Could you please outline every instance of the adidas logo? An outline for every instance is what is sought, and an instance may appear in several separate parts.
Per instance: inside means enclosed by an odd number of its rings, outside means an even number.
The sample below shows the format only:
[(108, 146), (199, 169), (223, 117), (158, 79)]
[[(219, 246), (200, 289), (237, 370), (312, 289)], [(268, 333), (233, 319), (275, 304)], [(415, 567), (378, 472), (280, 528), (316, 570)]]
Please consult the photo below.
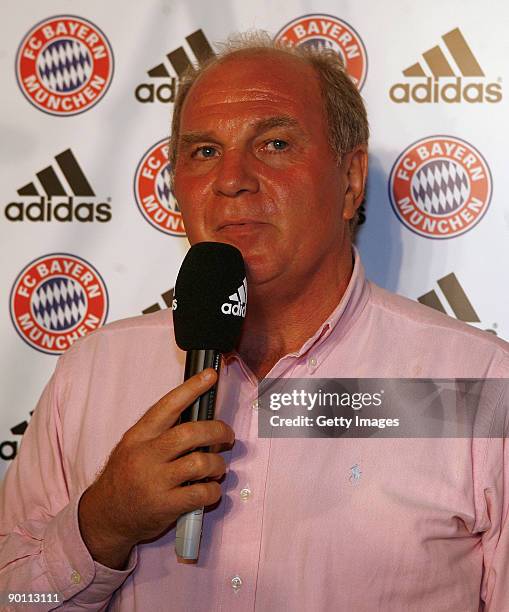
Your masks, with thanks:
[[(247, 281), (245, 278), (242, 284), (235, 293), (229, 296), (230, 302), (225, 302), (220, 309), (223, 314), (231, 314), (235, 316), (245, 317), (247, 301)], [(167, 308), (171, 308), (173, 310), (177, 310), (177, 300), (174, 296), (174, 288), (172, 288), (160, 295)], [(142, 310), (143, 315), (159, 311), (162, 309), (161, 305), (157, 302), (156, 302)]]
[(501, 84), (493, 82), (486, 83), (485, 74), (459, 28), (455, 28), (441, 37), (444, 44), (434, 46), (422, 54), (423, 61), (415, 63), (403, 70), (403, 75), (410, 79), (426, 79), (415, 84), (408, 82), (397, 83), (392, 86), (389, 93), (390, 99), (397, 103), (407, 103), (411, 102), (424, 103), (458, 103), (462, 102), (473, 103), (496, 103), (502, 99)]
[[(0, 459), (7, 461), (11, 461), (16, 457), (18, 449), (18, 441), (9, 440), (5, 440), (0, 443)], [(23, 436), (28, 426), (28, 421), (25, 420), (10, 428), (11, 434), (15, 436)], [(30, 411), (30, 417), (33, 413), (33, 411)]]
[[(454, 273), (450, 273), (437, 281), (438, 286), (454, 314), (457, 319), (466, 322), (481, 322), (477, 314)], [(419, 302), (443, 313), (448, 314), (436, 292), (433, 290), (417, 298)]]
[[(137, 86), (135, 92), (135, 96), (138, 101), (142, 103), (154, 103), (156, 100), (163, 103), (174, 102), (176, 90), (177, 81), (192, 64), (183, 46), (175, 50), (167, 53), (166, 57), (178, 78), (171, 77), (165, 62), (161, 63), (146, 72), (151, 79), (164, 79), (164, 82), (148, 83), (142, 83)], [(209, 42), (200, 28), (185, 38), (200, 65), (215, 54)]]
[[(110, 203), (98, 201), (90, 184), (71, 149), (67, 149), (54, 157), (56, 165), (51, 165), (36, 173), (36, 179), (18, 189), (17, 193), (23, 200), (10, 202), (5, 208), (4, 214), (7, 220), (14, 222), (24, 221), (35, 222), (48, 222), (53, 221), (68, 222), (76, 221), (81, 222), (109, 222), (112, 216)], [(74, 201), (77, 196), (79, 202)], [(80, 200), (87, 197), (87, 201)]]
[(245, 277), (242, 284), (235, 293), (229, 296), (230, 302), (225, 302), (221, 307), (221, 312), (224, 314), (245, 317), (246, 313), (247, 297), (247, 281)]
[[(455, 316), (458, 320), (469, 323), (481, 323), (480, 319), (465, 292), (454, 273), (451, 273), (437, 280), (439, 291), (432, 290), (417, 298), (419, 302), (436, 310), (445, 314)], [(497, 325), (493, 323), (493, 328), (483, 330), (497, 335), (495, 329)], [(449, 313), (444, 306), (444, 301), (451, 311)], [(443, 301), (439, 296), (439, 292), (443, 297)]]
[[(161, 295), (166, 307), (173, 309), (171, 310), (176, 310), (177, 305), (176, 298), (174, 298), (174, 288), (172, 288), (162, 294)], [(142, 310), (142, 314), (147, 314), (151, 313), (156, 312), (162, 309), (159, 303), (156, 302)]]

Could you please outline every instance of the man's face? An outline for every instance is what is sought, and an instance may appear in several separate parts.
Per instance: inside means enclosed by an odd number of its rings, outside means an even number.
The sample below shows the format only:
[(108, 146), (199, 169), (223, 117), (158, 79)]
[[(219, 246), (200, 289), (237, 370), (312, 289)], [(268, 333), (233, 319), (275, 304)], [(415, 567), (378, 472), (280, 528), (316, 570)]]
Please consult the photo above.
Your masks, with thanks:
[(311, 67), (299, 59), (278, 53), (261, 52), (232, 57), (206, 71), (192, 87), (182, 109), (175, 176), (175, 192), (190, 242), (213, 241), (232, 244), (242, 252), (247, 266), (249, 282), (254, 285), (280, 280), (299, 287), (329, 259), (336, 258), (348, 234), (343, 214), (344, 195), (347, 188), (347, 172), (338, 164), (327, 140), (327, 124), (318, 78)]

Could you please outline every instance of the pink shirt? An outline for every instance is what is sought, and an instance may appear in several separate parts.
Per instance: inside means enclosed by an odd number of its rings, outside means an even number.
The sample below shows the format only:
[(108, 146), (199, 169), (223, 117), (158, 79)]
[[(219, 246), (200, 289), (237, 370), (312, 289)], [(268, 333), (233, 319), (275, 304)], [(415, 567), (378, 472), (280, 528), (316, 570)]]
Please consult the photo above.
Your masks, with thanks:
[[(81, 539), (77, 519), (77, 503), (123, 434), (160, 397), (183, 380), (184, 354), (175, 347), (169, 310), (110, 324), (77, 343), (61, 358), (30, 422), (18, 455), (5, 477), (0, 496), (0, 591), (59, 592), (65, 601), (61, 609), (138, 611), (301, 610), (477, 612), (483, 608), (492, 612), (509, 611), (509, 451), (503, 439), (257, 439), (257, 382), (237, 356), (230, 357), (222, 368), (217, 416), (232, 425), (238, 440), (228, 456), (229, 470), (220, 505), (206, 514), (199, 565), (179, 565), (174, 554), (174, 530), (155, 542), (134, 547), (126, 571), (114, 571), (93, 561)], [(419, 304), (391, 294), (366, 281), (358, 256), (351, 282), (337, 309), (297, 353), (285, 356), (273, 367), (270, 377), (478, 377), (509, 378), (509, 345), (487, 333), (478, 331)], [(50, 610), (55, 604), (29, 608)]]

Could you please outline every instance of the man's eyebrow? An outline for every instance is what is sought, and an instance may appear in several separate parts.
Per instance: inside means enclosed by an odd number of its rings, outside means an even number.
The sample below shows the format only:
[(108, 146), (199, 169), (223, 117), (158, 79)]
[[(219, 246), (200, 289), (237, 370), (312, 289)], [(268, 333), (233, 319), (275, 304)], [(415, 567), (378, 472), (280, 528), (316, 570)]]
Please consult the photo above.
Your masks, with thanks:
[(260, 132), (267, 131), (273, 128), (284, 127), (297, 128), (301, 127), (299, 123), (295, 118), (285, 115), (276, 116), (261, 120), (255, 123), (254, 126), (255, 131)]
[[(281, 127), (298, 128), (301, 126), (295, 118), (285, 115), (280, 116), (275, 116), (260, 120), (253, 123), (253, 128), (255, 132), (259, 133), (267, 131), (271, 129)], [(179, 144), (184, 146), (196, 144), (202, 142), (215, 142), (217, 138), (213, 132), (191, 132), (182, 133), (179, 137)]]
[(179, 145), (190, 145), (206, 141), (215, 141), (215, 138), (212, 132), (188, 132), (179, 135)]

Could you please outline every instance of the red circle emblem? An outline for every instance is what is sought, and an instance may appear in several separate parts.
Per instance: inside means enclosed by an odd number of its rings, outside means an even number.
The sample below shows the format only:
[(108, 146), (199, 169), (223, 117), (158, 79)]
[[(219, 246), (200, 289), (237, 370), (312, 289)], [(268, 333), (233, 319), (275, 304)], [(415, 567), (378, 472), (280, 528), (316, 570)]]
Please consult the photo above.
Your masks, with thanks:
[(171, 189), (170, 172), (170, 165), (168, 161), (168, 139), (163, 139), (155, 144), (144, 154), (137, 167), (134, 182), (134, 194), (137, 205), (144, 218), (154, 227), (164, 233), (174, 236), (182, 237), (186, 235), (180, 210)]
[(389, 182), (389, 196), (394, 211), (402, 223), (412, 231), (427, 238), (445, 239), (461, 235), (474, 227), (481, 219), (488, 208), (491, 199), (492, 183), (489, 167), (480, 152), (467, 142), (458, 138), (447, 136), (432, 136), (420, 140), (410, 146), (398, 157), (392, 169)]
[(84, 112), (99, 102), (106, 92), (111, 82), (113, 74), (113, 54), (112, 49), (105, 35), (96, 25), (80, 17), (64, 15), (47, 18), (33, 27), (25, 36), (18, 49), (16, 60), (16, 75), (21, 90), (30, 103), (46, 113), (59, 116), (71, 116)]
[(61, 253), (42, 256), (28, 264), (17, 277), (12, 287), (10, 299), (10, 311), (12, 320), (16, 330), (23, 340), (35, 349), (48, 354), (61, 354), (76, 340), (103, 325), (107, 317), (108, 305), (108, 294), (104, 283), (98, 272), (91, 264), (79, 257)]
[(353, 27), (344, 21), (334, 16), (322, 14), (313, 14), (299, 17), (283, 27), (275, 37), (276, 41), (291, 45), (300, 45), (329, 48), (335, 51), (343, 61), (346, 71), (359, 90), (362, 88), (367, 74), (367, 54), (363, 41)]

